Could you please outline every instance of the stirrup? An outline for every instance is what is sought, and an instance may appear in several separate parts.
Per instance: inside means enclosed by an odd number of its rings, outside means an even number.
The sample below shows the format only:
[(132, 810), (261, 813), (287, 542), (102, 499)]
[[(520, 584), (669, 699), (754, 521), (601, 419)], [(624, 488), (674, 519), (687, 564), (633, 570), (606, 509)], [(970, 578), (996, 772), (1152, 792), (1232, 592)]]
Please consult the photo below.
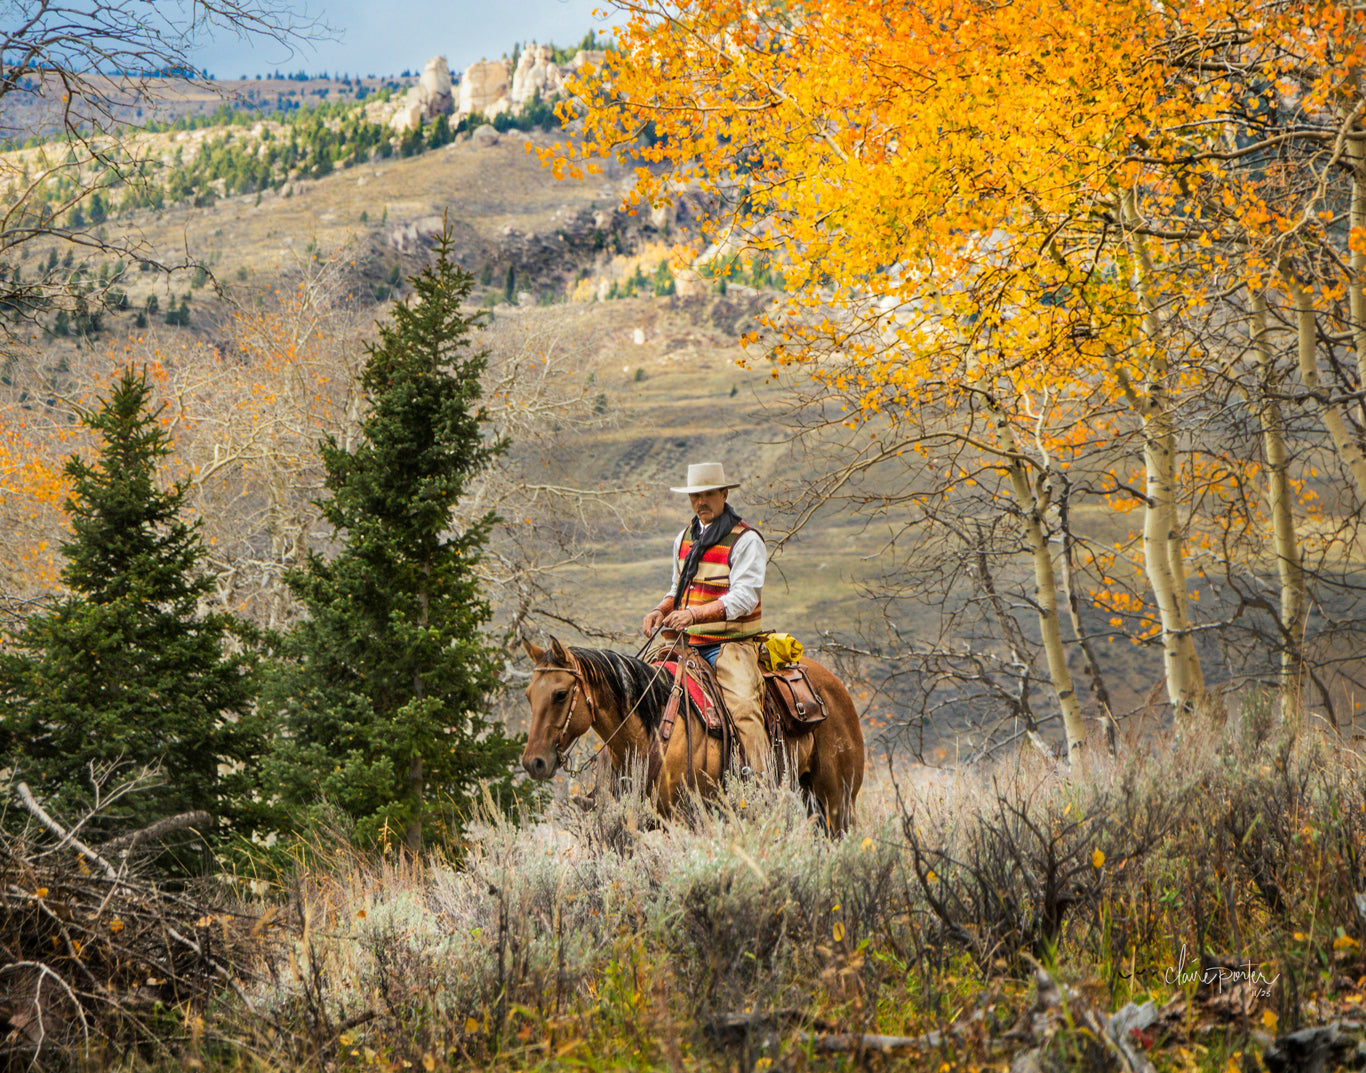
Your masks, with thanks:
[(755, 772), (753, 768), (747, 765), (740, 767), (737, 773), (739, 779), (743, 781), (749, 781), (753, 779)]

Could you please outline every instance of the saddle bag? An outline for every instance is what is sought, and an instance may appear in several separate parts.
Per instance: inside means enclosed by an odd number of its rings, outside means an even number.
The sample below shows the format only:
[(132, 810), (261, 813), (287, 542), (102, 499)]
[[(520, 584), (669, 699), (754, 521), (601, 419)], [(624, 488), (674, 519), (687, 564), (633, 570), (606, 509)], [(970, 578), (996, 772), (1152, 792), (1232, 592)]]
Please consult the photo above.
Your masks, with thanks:
[(765, 716), (770, 728), (780, 727), (785, 738), (792, 739), (806, 734), (828, 717), (828, 711), (823, 700), (811, 684), (804, 668), (796, 664), (790, 664), (775, 670), (763, 667), (765, 686)]

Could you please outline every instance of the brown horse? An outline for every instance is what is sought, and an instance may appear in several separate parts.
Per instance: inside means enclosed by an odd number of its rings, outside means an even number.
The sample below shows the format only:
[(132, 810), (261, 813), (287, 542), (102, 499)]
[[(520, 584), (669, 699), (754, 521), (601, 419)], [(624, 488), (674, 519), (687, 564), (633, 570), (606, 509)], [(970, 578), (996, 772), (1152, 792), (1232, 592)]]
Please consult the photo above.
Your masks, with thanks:
[[(625, 771), (632, 758), (645, 758), (656, 745), (656, 731), (673, 687), (673, 676), (640, 659), (609, 651), (567, 648), (552, 638), (549, 650), (527, 642), (525, 647), (535, 666), (527, 692), (531, 713), (523, 765), (531, 777), (541, 780), (552, 777), (576, 742), (591, 728), (601, 739), (615, 771)], [(794, 774), (810, 808), (821, 817), (831, 835), (842, 835), (852, 824), (864, 766), (864, 740), (853, 700), (840, 681), (822, 665), (802, 659), (810, 681), (824, 699), (830, 716), (807, 734), (784, 744), (788, 757), (787, 770)], [(720, 742), (708, 736), (699, 716), (680, 714), (648, 793), (661, 814), (668, 817), (686, 789), (707, 797), (718, 790), (723, 772)]]

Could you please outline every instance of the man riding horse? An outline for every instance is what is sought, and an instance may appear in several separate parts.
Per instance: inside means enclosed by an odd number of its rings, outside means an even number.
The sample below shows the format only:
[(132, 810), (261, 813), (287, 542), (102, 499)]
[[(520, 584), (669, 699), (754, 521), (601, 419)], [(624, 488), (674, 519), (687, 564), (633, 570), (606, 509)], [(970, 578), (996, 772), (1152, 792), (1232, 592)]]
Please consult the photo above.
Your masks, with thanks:
[(664, 599), (643, 618), (643, 633), (648, 637), (661, 636), (655, 651), (675, 642), (681, 634), (711, 664), (744, 751), (748, 766), (740, 775), (767, 771), (770, 749), (762, 707), (763, 683), (754, 636), (761, 631), (761, 595), (766, 569), (766, 548), (759, 532), (742, 521), (727, 501), (729, 490), (740, 486), (728, 481), (721, 463), (701, 463), (688, 466), (686, 486), (670, 490), (687, 495), (695, 516), (673, 543), (673, 582)]
[[(766, 564), (764, 540), (727, 505), (728, 490), (739, 486), (727, 480), (721, 464), (689, 465), (687, 485), (674, 491), (688, 494), (696, 516), (674, 543), (673, 588), (642, 622), (656, 655), (684, 642), (712, 664), (750, 767), (771, 773), (785, 771), (827, 830), (836, 837), (849, 829), (862, 781), (865, 751), (857, 710), (846, 688), (829, 670), (805, 656), (774, 671), (788, 686), (781, 717), (785, 746), (779, 755), (770, 750), (762, 709), (763, 680), (754, 636), (760, 632), (760, 599)], [(685, 794), (713, 795), (724, 783), (724, 749), (708, 731), (703, 712), (690, 705), (677, 706), (676, 680), (647, 661), (617, 652), (565, 646), (551, 637), (548, 649), (524, 642), (533, 666), (526, 692), (531, 712), (522, 763), (530, 778), (547, 780), (566, 764), (570, 751), (591, 729), (615, 772), (626, 772), (632, 759), (645, 759), (650, 800), (667, 819)], [(701, 660), (678, 658), (680, 669)], [(770, 766), (781, 754), (782, 768)]]

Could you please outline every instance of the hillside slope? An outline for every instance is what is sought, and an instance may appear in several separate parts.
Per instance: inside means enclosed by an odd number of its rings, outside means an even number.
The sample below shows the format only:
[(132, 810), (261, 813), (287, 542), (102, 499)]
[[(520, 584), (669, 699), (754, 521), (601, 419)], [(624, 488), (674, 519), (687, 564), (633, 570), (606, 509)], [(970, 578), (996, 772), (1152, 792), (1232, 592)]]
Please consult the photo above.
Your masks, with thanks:
[[(592, 637), (612, 636), (629, 646), (641, 616), (668, 584), (668, 544), (688, 513), (682, 498), (668, 492), (692, 461), (720, 460), (744, 482), (734, 499), (744, 516), (774, 540), (791, 520), (774, 502), (802, 503), (802, 483), (827, 468), (822, 442), (795, 446), (788, 420), (792, 384), (762, 368), (743, 368), (739, 336), (753, 328), (770, 297), (738, 286), (723, 295), (709, 288), (652, 299), (565, 302), (566, 296), (607, 292), (609, 284), (651, 275), (688, 222), (674, 213), (630, 215), (619, 206), (634, 177), (616, 166), (583, 181), (555, 181), (534, 155), (553, 138), (509, 132), (495, 141), (469, 138), (408, 158), (374, 159), (316, 179), (290, 180), (275, 190), (133, 213), (108, 223), (138, 237), (154, 255), (208, 265), (214, 279), (188, 271), (171, 274), (131, 273), (123, 280), (130, 307), (108, 315), (96, 340), (51, 337), (37, 341), (34, 361), (78, 370), (90, 349), (223, 341), (235, 311), (255, 304), (264, 290), (290, 287), (310, 263), (328, 262), (361, 317), (383, 317), (389, 292), (426, 260), (433, 237), (448, 226), (458, 260), (480, 280), (476, 297), (500, 319), (535, 324), (573, 323), (576, 336), (591, 341), (576, 353), (613, 418), (608, 427), (570, 437), (551, 457), (521, 459), (526, 471), (565, 485), (613, 494), (621, 523), (613, 533), (598, 525), (582, 535), (589, 556), (558, 575), (556, 616)], [(899, 681), (900, 650), (961, 641), (940, 636), (940, 606), (921, 600), (885, 607), (869, 595), (880, 575), (903, 555), (894, 539), (915, 516), (908, 512), (860, 517), (843, 508), (822, 512), (775, 556), (765, 594), (766, 623), (817, 644), (826, 637), (874, 655), (851, 662), (884, 686), (879, 717), (905, 722), (923, 687), (918, 671)], [(1120, 641), (1105, 646), (1117, 701), (1126, 708), (1141, 704), (1157, 672), (1155, 654)], [(982, 713), (949, 705), (921, 729), (929, 746), (948, 745)], [(189, 297), (189, 325), (171, 326), (145, 311), (154, 296), (161, 311)], [(213, 130), (169, 133), (189, 155)], [(916, 466), (906, 464), (876, 481), (917, 482)], [(1003, 585), (1024, 574), (1019, 572), (1004, 567)], [(1038, 682), (1039, 707), (1050, 708)]]

